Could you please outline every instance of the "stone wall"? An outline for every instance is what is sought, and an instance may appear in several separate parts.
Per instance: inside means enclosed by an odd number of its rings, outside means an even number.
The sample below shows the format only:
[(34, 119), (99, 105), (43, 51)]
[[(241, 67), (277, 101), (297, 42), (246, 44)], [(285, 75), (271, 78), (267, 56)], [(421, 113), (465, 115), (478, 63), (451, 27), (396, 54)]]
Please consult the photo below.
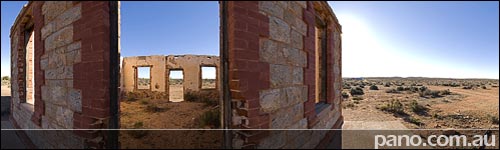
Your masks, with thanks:
[[(11, 29), (11, 76), (18, 78), (12, 80), (12, 106), (11, 119), (17, 128), (30, 129), (84, 129), (107, 128), (106, 121), (109, 117), (110, 97), (108, 93), (109, 89), (110, 30), (109, 13), (109, 2), (82, 2), (62, 1), (30, 2), (24, 6)], [(32, 142), (39, 148), (101, 148), (105, 146), (104, 138), (107, 136), (100, 132), (79, 130), (71, 131), (56, 131), (45, 130), (41, 131), (25, 131)], [(29, 39), (31, 44), (34, 40), (34, 48), (24, 46), (26, 28), (34, 24), (34, 38)], [(34, 105), (29, 103), (30, 99), (34, 101)], [(29, 81), (34, 79), (34, 85)], [(24, 55), (28, 49), (28, 56)], [(26, 81), (26, 73), (29, 73)], [(34, 59), (29, 55), (34, 55)]]
[[(336, 18), (328, 4), (324, 1), (310, 2), (258, 1), (260, 2), (228, 2), (229, 65), (229, 74), (233, 113), (232, 127), (246, 129), (323, 129), (340, 128), (343, 121), (340, 109), (340, 86), (341, 81), (340, 64), (340, 54), (341, 50), (340, 39), (341, 29)], [(235, 132), (233, 139), (233, 147), (238, 148), (315, 148), (322, 140), (328, 132), (271, 131), (255, 131)], [(326, 100), (325, 109), (316, 110), (315, 95), (316, 80), (315, 43), (315, 19), (317, 14), (327, 22), (326, 64), (327, 64)]]
[[(183, 70), (183, 74), (184, 81), (183, 83), (185, 91), (201, 91), (201, 66), (210, 66), (214, 67), (219, 68), (219, 63), (220, 61), (218, 56), (192, 55), (170, 55), (166, 56), (160, 55), (155, 55), (153, 56), (141, 56), (127, 57), (123, 58), (122, 67), (122, 71), (121, 76), (123, 81), (121, 87), (122, 85), (122, 92), (132, 92), (137, 91), (136, 84), (136, 67), (147, 66), (151, 67), (151, 73), (150, 71), (151, 81), (151, 91), (165, 92), (168, 93), (169, 77), (169, 70)], [(216, 82), (216, 87), (219, 87), (218, 82)], [(218, 73), (215, 78), (218, 79), (219, 75)]]
[[(242, 129), (339, 129), (343, 122), (341, 107), (341, 27), (329, 5), (324, 1), (305, 2), (265, 1), (233, 1), (227, 3), (227, 24), (223, 25), (227, 35), (229, 66), (228, 73), (232, 112), (231, 128)], [(119, 66), (113, 63), (119, 56), (119, 30), (116, 36), (114, 24), (112, 16), (116, 2), (37, 2), (28, 3), (21, 11), (11, 30), (11, 83), (12, 87), (11, 120), (17, 128), (30, 129), (94, 129), (111, 128), (110, 124), (118, 123), (109, 115), (119, 110), (118, 95), (111, 95), (119, 87), (110, 87), (119, 75), (113, 76)], [(214, 66), (219, 68), (219, 58), (211, 56), (187, 56), (143, 56), (123, 60), (121, 86), (122, 91), (134, 90), (134, 65), (151, 65), (153, 91), (168, 91), (168, 77), (169, 69), (184, 69), (185, 90), (200, 90), (200, 66)], [(234, 132), (232, 139), (232, 148), (318, 148), (328, 135), (325, 131), (290, 132), (284, 131), (252, 130), (243, 132)], [(111, 131), (89, 130), (74, 130), (69, 132), (43, 131), (23, 131), (38, 148), (105, 148), (111, 139), (116, 139), (118, 135), (110, 135)], [(316, 102), (316, 34), (315, 29), (317, 17), (326, 22), (326, 100), (321, 110)], [(25, 55), (25, 28), (34, 23), (34, 82), (33, 89), (28, 88), (26, 77), (30, 58)], [(30, 92), (34, 93), (34, 104), (25, 103)]]

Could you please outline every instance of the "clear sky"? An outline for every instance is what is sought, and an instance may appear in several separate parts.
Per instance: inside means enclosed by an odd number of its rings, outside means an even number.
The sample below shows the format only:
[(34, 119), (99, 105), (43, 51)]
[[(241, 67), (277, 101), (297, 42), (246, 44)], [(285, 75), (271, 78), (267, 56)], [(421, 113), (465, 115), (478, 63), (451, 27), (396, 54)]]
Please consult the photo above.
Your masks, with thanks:
[[(412, 76), (435, 77), (472, 78), (499, 78), (499, 2), (363, 2), (345, 1), (343, 2), (329, 2), (340, 22), (343, 30), (342, 39), (342, 73), (344, 77), (369, 77), (396, 76), (407, 77)], [(184, 54), (198, 54), (219, 55), (219, 10), (217, 2), (121, 2), (121, 56)], [(1, 30), (2, 76), (10, 75), (10, 51), (9, 34), (11, 25), (25, 2), (2, 2), (1, 19)]]
[(342, 26), (343, 33), (342, 38), (342, 73), (343, 77), (392, 76), (399, 76), (406, 77), (410, 76), (437, 77), (472, 78), (499, 78), (499, 2), (436, 2), (430, 1), (422, 2), (328, 2), (332, 7)]

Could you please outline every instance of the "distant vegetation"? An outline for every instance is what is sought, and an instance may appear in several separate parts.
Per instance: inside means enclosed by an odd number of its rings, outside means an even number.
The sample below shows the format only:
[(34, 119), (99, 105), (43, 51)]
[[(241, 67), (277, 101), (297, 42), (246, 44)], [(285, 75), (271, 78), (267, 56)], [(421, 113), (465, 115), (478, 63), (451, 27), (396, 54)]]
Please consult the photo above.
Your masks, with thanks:
[(364, 95), (363, 89), (359, 87), (354, 87), (356, 88), (351, 88), (350, 93), (350, 94), (354, 96), (355, 95)]

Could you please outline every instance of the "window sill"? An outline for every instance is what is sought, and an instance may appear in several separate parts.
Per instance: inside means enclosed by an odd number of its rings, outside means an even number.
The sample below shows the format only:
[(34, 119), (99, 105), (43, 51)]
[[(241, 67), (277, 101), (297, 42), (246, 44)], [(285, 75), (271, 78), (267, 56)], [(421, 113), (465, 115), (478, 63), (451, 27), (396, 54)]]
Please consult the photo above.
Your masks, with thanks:
[(33, 104), (25, 103), (20, 103), (22, 109), (28, 111), (32, 113), (34, 112), (34, 105)]
[(324, 108), (329, 108), (327, 107), (331, 105), (324, 102), (318, 102), (320, 103), (316, 103), (315, 107), (315, 111), (317, 115), (318, 114), (322, 112), (324, 110), (326, 109)]

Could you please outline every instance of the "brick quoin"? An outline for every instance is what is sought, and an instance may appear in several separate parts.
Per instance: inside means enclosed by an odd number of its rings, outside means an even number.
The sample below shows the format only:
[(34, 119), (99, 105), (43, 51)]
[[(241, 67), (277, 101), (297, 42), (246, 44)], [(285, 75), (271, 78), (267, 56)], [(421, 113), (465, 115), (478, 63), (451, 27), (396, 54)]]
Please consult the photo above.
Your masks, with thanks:
[[(34, 92), (35, 94), (34, 101), (35, 99), (34, 106), (35, 111), (31, 119), (36, 125), (41, 126), (41, 119), (45, 112), (45, 104), (41, 97), (41, 88), (45, 83), (45, 79), (44, 72), (41, 68), (40, 61), (34, 61), (34, 81), (35, 79)], [(44, 18), (42, 14), (42, 10), (41, 9), (44, 2), (39, 2), (37, 3), (33, 3), (33, 7), (34, 23), (35, 24), (34, 29), (34, 33), (41, 33), (41, 29), (44, 22)], [(34, 39), (36, 44), (34, 46), (34, 60), (41, 60), (42, 56), (45, 52), (44, 42), (42, 40), (41, 34), (36, 34)]]
[[(74, 88), (82, 91), (82, 113), (75, 112), (73, 116), (74, 129), (91, 129), (108, 128), (105, 125), (110, 116), (110, 98), (109, 94), (110, 78), (109, 80), (110, 72), (109, 59), (110, 41), (109, 2), (80, 2), (82, 14), (80, 19), (74, 22), (74, 32), (73, 37), (74, 41), (81, 41), (81, 62), (74, 64)], [(106, 140), (106, 135), (101, 132), (88, 130), (74, 130), (74, 133), (84, 138), (91, 139), (103, 135)], [(90, 147), (103, 148), (105, 143), (101, 142), (91, 142), (89, 141), (85, 144)]]
[(308, 86), (308, 98), (306, 102), (304, 102), (304, 117), (306, 117), (308, 122), (308, 128), (311, 128), (319, 121), (316, 115), (315, 108), (315, 47), (316, 49), (315, 40), (315, 12), (313, 8), (313, 2), (307, 1), (307, 8), (303, 10), (303, 19), (307, 26), (307, 34), (304, 38), (304, 48), (307, 54), (307, 66), (304, 70), (304, 85)]
[[(326, 58), (327, 62), (327, 94), (327, 103), (330, 104), (334, 104), (335, 96), (335, 91), (334, 87), (335, 79), (336, 81), (335, 76), (333, 68), (335, 62), (334, 55), (334, 49), (336, 45), (334, 45), (334, 37), (335, 33), (334, 32), (335, 24), (331, 23), (329, 23), (327, 29), (327, 54)], [(332, 105), (331, 110), (333, 110), (335, 105)]]
[[(235, 128), (241, 128), (264, 129), (269, 128), (270, 120), (269, 115), (260, 111), (259, 91), (262, 89), (268, 89), (270, 86), (269, 71), (270, 73), (269, 63), (261, 62), (259, 53), (260, 45), (260, 38), (265, 37), (269, 37), (269, 20), (267, 16), (259, 13), (258, 1), (240, 1), (236, 2), (228, 2), (228, 19), (229, 59), (231, 63), (229, 65), (229, 74), (231, 93), (232, 99), (240, 100), (244, 104), (244, 108), (237, 108), (233, 107), (233, 109), (237, 109), (238, 115), (246, 116), (248, 125), (243, 125)], [(248, 143), (254, 143), (267, 136), (268, 132), (256, 131), (248, 132), (251, 136), (245, 138)]]

